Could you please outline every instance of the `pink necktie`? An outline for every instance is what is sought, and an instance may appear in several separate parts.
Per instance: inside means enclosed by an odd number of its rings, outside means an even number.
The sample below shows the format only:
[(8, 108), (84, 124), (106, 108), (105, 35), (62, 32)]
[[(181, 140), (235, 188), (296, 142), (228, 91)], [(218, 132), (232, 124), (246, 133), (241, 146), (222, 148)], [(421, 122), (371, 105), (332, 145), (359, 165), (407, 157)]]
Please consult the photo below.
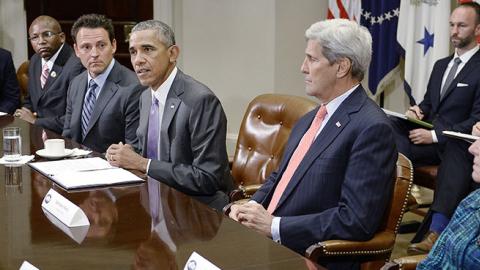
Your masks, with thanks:
[(304, 135), (301, 140), (299, 144), (293, 154), (275, 190), (267, 210), (270, 214), (274, 211), (285, 189), (298, 166), (303, 159), (306, 153), (312, 144), (318, 131), (321, 126), (324, 119), (327, 113), (326, 108), (323, 104), (319, 109), (310, 127)]
[(42, 71), (40, 79), (42, 89), (43, 89), (47, 79), (49, 75), (49, 69), (47, 63), (45, 63), (42, 68)]

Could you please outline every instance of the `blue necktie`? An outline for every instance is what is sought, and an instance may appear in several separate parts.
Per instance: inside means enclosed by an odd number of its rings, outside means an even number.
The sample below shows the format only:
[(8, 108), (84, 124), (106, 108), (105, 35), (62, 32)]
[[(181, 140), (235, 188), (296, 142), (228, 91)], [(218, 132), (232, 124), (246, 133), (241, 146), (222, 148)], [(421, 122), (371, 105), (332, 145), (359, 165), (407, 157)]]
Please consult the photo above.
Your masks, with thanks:
[(89, 83), (89, 88), (87, 91), (86, 98), (84, 102), (82, 113), (82, 138), (84, 139), (85, 137), (89, 122), (93, 112), (96, 100), (96, 93), (95, 91), (98, 85), (97, 85), (93, 79), (91, 79)]
[(159, 103), (158, 99), (153, 96), (149, 118), (148, 126), (147, 143), (147, 158), (158, 160), (158, 141), (160, 129), (159, 128)]

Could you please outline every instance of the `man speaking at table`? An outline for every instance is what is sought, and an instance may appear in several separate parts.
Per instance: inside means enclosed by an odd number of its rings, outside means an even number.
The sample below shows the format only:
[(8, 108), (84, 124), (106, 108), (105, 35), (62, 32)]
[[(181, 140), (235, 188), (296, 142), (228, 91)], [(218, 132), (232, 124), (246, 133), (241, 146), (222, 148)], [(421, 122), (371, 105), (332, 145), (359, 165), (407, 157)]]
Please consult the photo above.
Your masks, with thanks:
[[(306, 56), (301, 68), (305, 75), (306, 93), (317, 98), (321, 105), (301, 118), (291, 132), (279, 169), (270, 175), (262, 187), (254, 194), (250, 203), (231, 206), (230, 217), (303, 255), (308, 246), (321, 241), (333, 239), (358, 240), (362, 241), (372, 238), (378, 228), (392, 194), (395, 163), (398, 157), (391, 128), (385, 114), (366, 94), (360, 83), (368, 67), (371, 57), (371, 37), (367, 29), (354, 22), (342, 19), (335, 19), (315, 23), (306, 31), (307, 45), (305, 52)], [(354, 269), (359, 266), (354, 262), (328, 263), (328, 269)]]
[(227, 194), (233, 187), (226, 150), (226, 117), (220, 102), (209, 88), (185, 74), (175, 66), (179, 53), (179, 48), (175, 43), (174, 33), (169, 26), (159, 21), (151, 20), (137, 24), (132, 30), (129, 47), (132, 64), (142, 85), (149, 86), (149, 90), (144, 91), (140, 99), (140, 119), (138, 131), (139, 149), (143, 156), (136, 153), (131, 145), (115, 144), (109, 147), (106, 156), (112, 165), (144, 172), (151, 177), (198, 199), (219, 210), (229, 202)]

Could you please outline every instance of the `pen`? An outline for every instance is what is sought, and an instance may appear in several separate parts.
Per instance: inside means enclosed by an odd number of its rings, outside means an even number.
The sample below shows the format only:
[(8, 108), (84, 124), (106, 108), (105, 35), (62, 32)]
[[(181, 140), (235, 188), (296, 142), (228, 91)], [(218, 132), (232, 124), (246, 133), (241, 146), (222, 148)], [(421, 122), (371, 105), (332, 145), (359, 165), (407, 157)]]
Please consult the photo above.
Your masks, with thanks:
[(408, 110), (414, 113), (418, 119), (420, 119), (419, 115), (417, 113), (414, 109), (409, 108)]

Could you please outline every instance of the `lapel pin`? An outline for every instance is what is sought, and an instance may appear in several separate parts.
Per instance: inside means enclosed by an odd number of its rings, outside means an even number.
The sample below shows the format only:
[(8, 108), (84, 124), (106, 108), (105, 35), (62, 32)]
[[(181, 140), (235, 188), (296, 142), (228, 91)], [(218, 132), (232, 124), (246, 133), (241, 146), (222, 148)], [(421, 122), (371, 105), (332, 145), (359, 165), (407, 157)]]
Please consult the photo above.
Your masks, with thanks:
[(172, 109), (174, 109), (174, 105), (173, 104), (169, 107)]
[(337, 120), (336, 125), (337, 127), (341, 127), (340, 121), (339, 123)]
[(52, 71), (50, 74), (51, 77), (55, 78), (57, 75), (55, 71)]

